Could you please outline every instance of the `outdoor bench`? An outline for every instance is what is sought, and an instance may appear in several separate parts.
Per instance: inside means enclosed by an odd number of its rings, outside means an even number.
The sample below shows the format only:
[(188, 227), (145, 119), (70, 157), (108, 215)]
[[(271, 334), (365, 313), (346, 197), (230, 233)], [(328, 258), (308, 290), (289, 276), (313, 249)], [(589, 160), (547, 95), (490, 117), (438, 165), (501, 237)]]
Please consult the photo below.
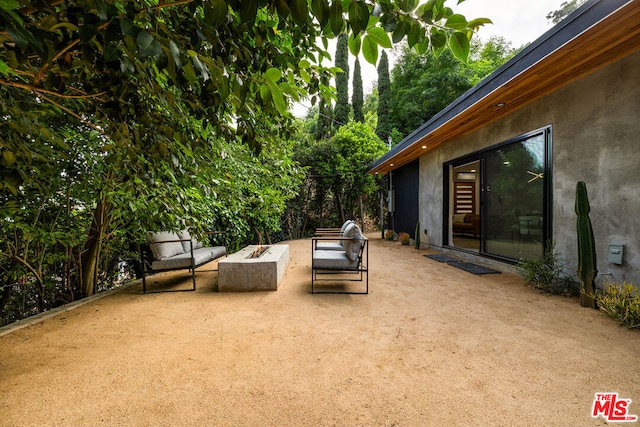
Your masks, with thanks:
[(195, 269), (203, 265), (226, 255), (227, 251), (225, 246), (207, 246), (192, 237), (186, 230), (178, 233), (168, 232), (148, 233), (148, 244), (141, 245), (141, 251), (143, 294), (147, 292), (146, 275), (163, 271), (182, 270), (187, 270), (191, 271), (192, 281), (192, 291), (196, 289)]

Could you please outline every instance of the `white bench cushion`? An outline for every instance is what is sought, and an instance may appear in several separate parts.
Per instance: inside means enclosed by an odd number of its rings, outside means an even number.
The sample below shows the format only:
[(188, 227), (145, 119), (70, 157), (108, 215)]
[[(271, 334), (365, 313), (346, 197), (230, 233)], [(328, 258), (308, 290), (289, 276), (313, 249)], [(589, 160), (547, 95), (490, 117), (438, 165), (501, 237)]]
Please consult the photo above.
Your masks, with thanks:
[(344, 248), (345, 249), (341, 243), (337, 242), (317, 242), (316, 245), (316, 250), (325, 250), (344, 251)]
[(349, 259), (344, 251), (322, 250), (313, 251), (313, 268), (316, 269), (341, 270), (353, 270), (358, 268), (359, 264), (358, 260), (353, 261)]
[(355, 222), (346, 227), (343, 238), (350, 240), (344, 240), (343, 244), (346, 255), (351, 261), (357, 261), (358, 257), (366, 239), (362, 234), (360, 229)]
[(154, 259), (159, 260), (184, 253), (183, 246), (180, 241), (164, 243), (154, 243), (159, 241), (176, 240), (180, 239), (176, 233), (166, 232), (148, 233), (148, 239), (152, 253), (153, 253)]
[[(193, 243), (193, 250), (204, 247), (204, 244), (191, 236), (188, 230), (183, 230), (177, 233), (180, 239), (190, 239)], [(186, 253), (190, 251), (190, 242), (187, 240), (180, 242), (182, 244), (183, 250)]]
[[(171, 257), (153, 261), (151, 266), (152, 270), (165, 270), (185, 268), (191, 268), (191, 253), (190, 252), (175, 255)], [(194, 263), (196, 266), (201, 264), (218, 258), (226, 254), (226, 248), (222, 246), (218, 247), (207, 247), (196, 249), (195, 248), (193, 253), (194, 259)]]

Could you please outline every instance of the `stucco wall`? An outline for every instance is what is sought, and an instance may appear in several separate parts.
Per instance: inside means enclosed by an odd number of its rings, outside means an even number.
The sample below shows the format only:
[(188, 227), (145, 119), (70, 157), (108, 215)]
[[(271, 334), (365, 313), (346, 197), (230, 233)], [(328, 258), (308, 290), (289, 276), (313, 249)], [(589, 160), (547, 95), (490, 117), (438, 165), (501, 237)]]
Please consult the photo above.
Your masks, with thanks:
[[(590, 215), (595, 235), (600, 285), (604, 279), (620, 281), (625, 280), (640, 285), (640, 144), (640, 51), (566, 87), (476, 132), (423, 156), (420, 160), (420, 221), (429, 234), (428, 244), (442, 246), (443, 163), (543, 127), (552, 125), (552, 144), (553, 237), (566, 271), (573, 274), (577, 266), (574, 202), (576, 181), (584, 181), (587, 186), (591, 207)], [(606, 262), (609, 243), (621, 243), (625, 245), (624, 264), (619, 266)]]

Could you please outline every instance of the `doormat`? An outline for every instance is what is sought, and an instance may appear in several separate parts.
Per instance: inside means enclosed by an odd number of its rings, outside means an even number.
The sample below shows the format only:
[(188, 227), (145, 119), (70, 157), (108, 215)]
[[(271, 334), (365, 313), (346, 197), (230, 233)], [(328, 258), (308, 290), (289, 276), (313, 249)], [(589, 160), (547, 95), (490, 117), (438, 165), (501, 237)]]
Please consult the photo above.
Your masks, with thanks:
[(425, 254), (424, 256), (431, 259), (438, 261), (438, 262), (447, 263), (459, 262), (461, 260), (452, 257), (445, 254)]
[(480, 266), (472, 263), (466, 262), (452, 262), (447, 265), (455, 267), (468, 272), (476, 275), (489, 274), (498, 274), (502, 272), (495, 270), (485, 267)]

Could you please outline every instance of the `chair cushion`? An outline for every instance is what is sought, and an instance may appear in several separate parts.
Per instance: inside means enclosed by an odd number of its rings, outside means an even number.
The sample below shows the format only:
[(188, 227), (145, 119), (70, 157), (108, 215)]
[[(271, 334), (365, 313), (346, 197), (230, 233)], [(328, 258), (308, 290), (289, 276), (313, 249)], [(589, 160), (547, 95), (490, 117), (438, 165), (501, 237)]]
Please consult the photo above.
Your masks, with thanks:
[(155, 243), (159, 241), (174, 240), (178, 240), (180, 239), (176, 233), (168, 232), (160, 232), (156, 233), (148, 233), (148, 239), (152, 253), (153, 253), (154, 259), (159, 260), (181, 254), (185, 252), (181, 242)]
[(334, 251), (318, 250), (313, 252), (313, 268), (316, 269), (339, 270), (353, 270), (358, 268), (358, 260), (353, 261), (349, 259), (344, 251)]
[(216, 259), (226, 255), (227, 254), (226, 247), (224, 246), (215, 246), (211, 247), (204, 247), (200, 249), (204, 250), (208, 250), (210, 253), (212, 259)]
[(352, 261), (357, 261), (358, 258), (363, 245), (366, 238), (362, 235), (360, 228), (354, 223), (351, 223), (346, 229), (343, 237), (350, 240), (343, 240), (343, 244), (347, 258)]
[[(193, 250), (204, 247), (204, 244), (196, 239), (191, 237), (191, 236), (188, 230), (183, 230), (177, 233), (180, 239), (188, 239), (192, 240), (193, 244)], [(183, 252), (190, 252), (190, 243), (187, 241), (182, 241), (184, 242), (179, 242), (182, 244), (183, 248)]]
[[(161, 260), (153, 260), (151, 267), (154, 270), (159, 270), (174, 269), (187, 268), (191, 267), (191, 254), (189, 252), (175, 255), (169, 258), (165, 258)], [(194, 264), (197, 265), (205, 262), (211, 258), (211, 252), (206, 248), (202, 248), (194, 251)]]
[[(340, 250), (340, 251), (344, 250), (344, 240), (341, 240), (337, 242), (317, 242), (316, 247), (317, 250)], [(341, 226), (340, 233), (339, 237), (344, 237), (345, 231), (351, 224), (356, 225), (353, 220), (348, 220)]]
[(352, 220), (346, 220), (344, 224), (342, 226), (340, 230), (340, 231), (342, 235), (345, 231), (348, 225), (354, 223), (354, 221)]
[(316, 245), (316, 250), (329, 250), (340, 251), (344, 251), (344, 248), (342, 244), (343, 240), (339, 242), (317, 242)]
[[(191, 254), (189, 250), (188, 252), (176, 255), (172, 257), (159, 260), (155, 260), (152, 262), (151, 269), (156, 271), (163, 270), (171, 270), (191, 267)], [(225, 255), (226, 253), (226, 247), (222, 246), (215, 246), (213, 247), (206, 247), (194, 249), (194, 265), (198, 266), (198, 265), (212, 261)]]

